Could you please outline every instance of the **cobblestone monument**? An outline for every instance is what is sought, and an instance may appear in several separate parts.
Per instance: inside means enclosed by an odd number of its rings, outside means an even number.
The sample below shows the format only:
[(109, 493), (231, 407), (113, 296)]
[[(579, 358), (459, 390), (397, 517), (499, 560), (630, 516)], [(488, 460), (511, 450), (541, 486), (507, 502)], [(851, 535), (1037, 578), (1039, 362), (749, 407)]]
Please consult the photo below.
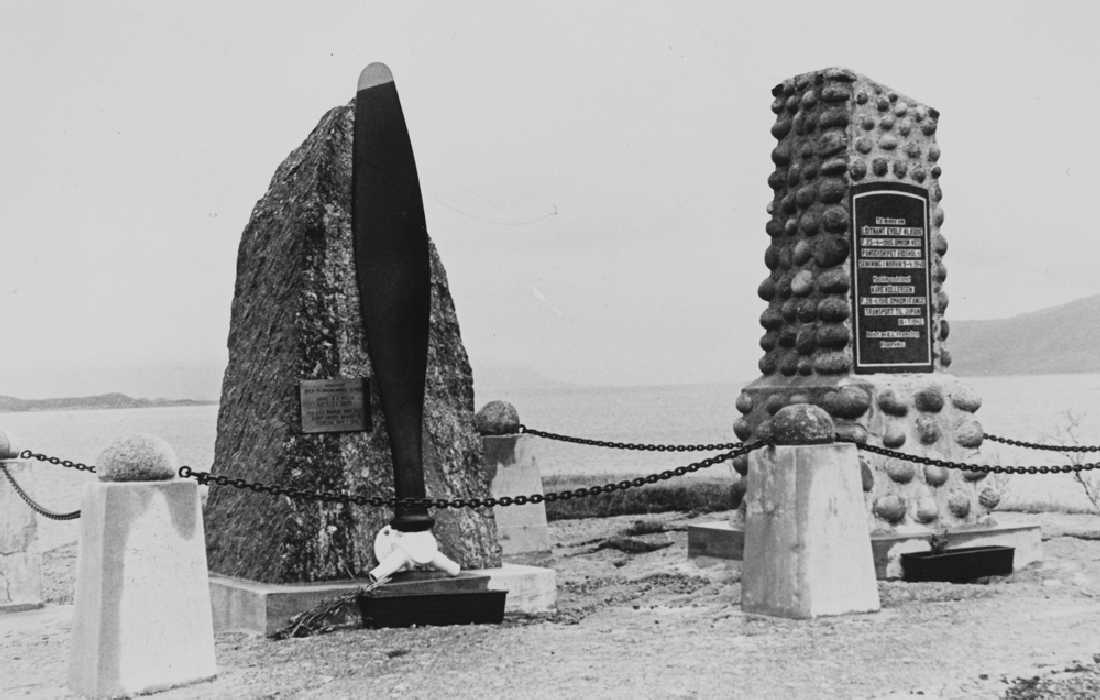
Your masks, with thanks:
[[(832, 415), (839, 439), (884, 446), (920, 455), (980, 463), (994, 459), (975, 414), (982, 404), (976, 393), (949, 373), (946, 277), (940, 158), (936, 135), (940, 112), (896, 90), (846, 69), (834, 68), (797, 75), (773, 88), (775, 123), (770, 131), (778, 142), (771, 155), (776, 168), (767, 180), (774, 193), (765, 230), (770, 239), (763, 258), (768, 271), (757, 291), (763, 302), (760, 377), (745, 388), (735, 403), (742, 416), (733, 426), (739, 440), (768, 438), (774, 413), (793, 403), (814, 403)], [(885, 533), (990, 525), (989, 511), (998, 504), (998, 492), (982, 483), (985, 474), (950, 470), (861, 453), (867, 518), (872, 532)], [(744, 476), (748, 461), (742, 456), (733, 466)]]

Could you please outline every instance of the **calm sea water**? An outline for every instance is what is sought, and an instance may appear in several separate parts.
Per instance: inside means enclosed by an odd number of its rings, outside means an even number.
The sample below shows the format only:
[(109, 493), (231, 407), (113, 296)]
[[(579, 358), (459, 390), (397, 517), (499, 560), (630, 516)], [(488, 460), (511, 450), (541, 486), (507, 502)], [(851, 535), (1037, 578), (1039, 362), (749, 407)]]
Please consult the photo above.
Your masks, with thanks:
[[(607, 440), (642, 442), (733, 442), (731, 426), (738, 414), (733, 404), (741, 386), (718, 384), (658, 387), (571, 387), (547, 389), (478, 390), (478, 405), (497, 398), (514, 404), (528, 427)], [(196, 407), (12, 413), (0, 414), (0, 429), (15, 435), (22, 447), (77, 461), (93, 463), (100, 450), (115, 437), (142, 432), (157, 434), (174, 446), (182, 462), (206, 470), (213, 459), (217, 406)], [(964, 378), (985, 400), (978, 415), (987, 431), (1024, 439), (1059, 439), (1058, 430), (1067, 424), (1067, 411), (1081, 419), (1077, 430), (1082, 441), (1100, 445), (1100, 374)], [(681, 454), (628, 452), (540, 441), (538, 457), (542, 474), (616, 474), (657, 471), (692, 461), (698, 457)], [(79, 508), (80, 492), (89, 475), (46, 464), (37, 464), (27, 486), (47, 507), (61, 511)], [(1073, 507), (1086, 508), (1088, 504), (1068, 476), (1016, 477), (1003, 503), (1008, 506), (1032, 498), (1049, 498)], [(76, 538), (77, 522), (59, 523), (39, 521), (43, 545), (49, 547)], [(1001, 462), (1033, 464), (1066, 462), (1064, 456), (1056, 453), (1032, 453), (1004, 447)], [(732, 479), (728, 465), (717, 465), (699, 475)]]

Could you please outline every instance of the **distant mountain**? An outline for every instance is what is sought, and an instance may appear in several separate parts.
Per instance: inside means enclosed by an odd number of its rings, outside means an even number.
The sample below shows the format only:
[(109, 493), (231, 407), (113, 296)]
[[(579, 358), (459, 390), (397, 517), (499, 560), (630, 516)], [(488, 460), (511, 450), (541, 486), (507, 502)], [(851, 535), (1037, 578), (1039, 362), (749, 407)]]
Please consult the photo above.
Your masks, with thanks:
[(187, 399), (154, 399), (134, 398), (117, 392), (91, 396), (42, 399), (23, 399), (7, 396), (0, 396), (0, 412), (17, 412), (41, 410), (72, 410), (95, 409), (141, 408), (215, 405), (217, 401), (206, 401)]
[(986, 375), (1100, 373), (1100, 294), (1057, 306), (998, 320), (970, 321), (952, 321), (947, 346), (954, 360), (949, 371), (959, 375)]

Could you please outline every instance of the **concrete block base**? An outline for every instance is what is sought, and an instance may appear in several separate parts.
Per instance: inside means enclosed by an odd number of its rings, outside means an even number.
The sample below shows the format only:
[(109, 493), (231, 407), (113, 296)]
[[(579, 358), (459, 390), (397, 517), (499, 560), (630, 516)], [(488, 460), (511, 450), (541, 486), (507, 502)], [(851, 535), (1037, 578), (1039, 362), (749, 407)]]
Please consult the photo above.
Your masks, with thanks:
[[(1028, 566), (1042, 561), (1041, 532), (1039, 525), (991, 525), (950, 531), (948, 549), (996, 544), (1015, 547), (1014, 569), (1018, 571)], [(714, 521), (688, 526), (688, 559), (703, 565), (719, 562), (741, 561), (743, 557), (744, 530), (733, 527), (729, 521)], [(901, 577), (900, 555), (905, 552), (929, 550), (928, 532), (878, 534), (870, 536), (877, 579), (895, 579)]]
[(879, 603), (870, 542), (864, 515), (860, 468), (854, 444), (814, 444), (810, 445), (782, 445), (752, 453), (749, 460), (741, 608), (744, 612), (795, 618), (877, 611)]
[[(268, 635), (285, 626), (290, 618), (325, 601), (351, 593), (363, 585), (363, 581), (341, 581), (294, 584), (270, 584), (213, 573), (209, 575), (210, 597), (215, 631), (243, 630)], [(504, 563), (500, 569), (487, 569), (462, 572), (458, 578), (449, 580), (450, 586), (462, 588), (465, 580), (488, 576), (488, 589), (507, 590), (504, 612), (529, 614), (553, 610), (556, 603), (556, 576), (553, 570), (540, 567)], [(407, 585), (391, 583), (383, 588)], [(447, 578), (440, 582), (433, 578), (433, 583), (448, 583)]]
[(146, 693), (210, 679), (216, 675), (213, 632), (206, 572), (205, 537), (196, 482), (175, 480), (149, 482), (94, 482), (87, 485), (82, 502), (81, 532), (73, 621), (69, 687), (80, 695), (116, 696)]

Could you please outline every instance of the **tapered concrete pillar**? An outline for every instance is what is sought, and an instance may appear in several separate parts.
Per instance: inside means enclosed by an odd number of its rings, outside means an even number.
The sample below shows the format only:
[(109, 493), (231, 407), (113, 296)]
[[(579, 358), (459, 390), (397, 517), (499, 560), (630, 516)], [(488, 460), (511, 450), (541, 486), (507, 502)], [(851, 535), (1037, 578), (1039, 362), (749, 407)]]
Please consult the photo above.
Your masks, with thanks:
[(29, 475), (31, 466), (27, 461), (13, 458), (16, 454), (5, 447), (7, 438), (0, 432), (0, 467), (6, 474), (0, 472), (0, 612), (15, 612), (42, 607), (41, 555), (37, 542), (37, 523), (35, 513), (20, 498), (12, 482)]
[(208, 587), (203, 521), (196, 482), (173, 479), (176, 459), (164, 442), (145, 436), (116, 443), (97, 459), (100, 480), (88, 485), (83, 496), (69, 685), (79, 695), (116, 696), (150, 692), (213, 678), (216, 672), (210, 599)]
[(741, 609), (750, 613), (800, 618), (879, 610), (879, 601), (871, 545), (866, 525), (857, 450), (853, 444), (832, 443), (834, 425), (825, 411), (805, 403), (782, 408), (773, 419), (775, 446), (752, 452), (749, 462)]
[[(490, 488), (492, 496), (499, 498), (544, 493), (533, 437), (520, 433), (520, 419), (514, 406), (505, 401), (490, 401), (476, 414), (476, 426), (482, 439), (482, 458), (492, 477)], [(549, 552), (552, 548), (544, 503), (530, 503), (525, 505), (499, 506), (493, 508), (503, 555)]]

